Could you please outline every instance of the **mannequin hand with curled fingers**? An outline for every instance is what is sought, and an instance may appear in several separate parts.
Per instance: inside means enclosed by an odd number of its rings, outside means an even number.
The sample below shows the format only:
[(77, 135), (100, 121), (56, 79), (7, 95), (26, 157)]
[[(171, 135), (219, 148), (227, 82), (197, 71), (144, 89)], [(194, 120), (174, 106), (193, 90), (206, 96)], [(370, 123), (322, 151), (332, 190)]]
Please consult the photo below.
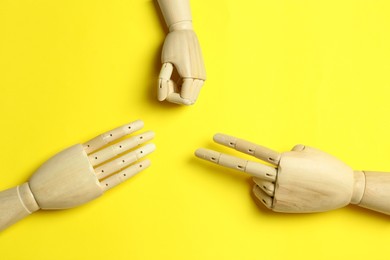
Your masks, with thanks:
[(390, 214), (390, 173), (362, 171), (355, 171), (335, 157), (317, 149), (297, 144), (290, 152), (279, 153), (267, 148), (247, 141), (223, 134), (217, 134), (213, 137), (215, 142), (253, 156), (274, 166), (271, 166), (202, 148), (198, 149), (195, 153), (197, 157), (207, 160), (226, 167), (236, 169), (247, 173), (252, 176), (255, 183), (253, 188), (254, 196), (268, 208), (277, 212), (296, 213), (322, 212), (343, 207), (351, 203), (366, 208), (386, 214)]
[(0, 231), (21, 219), (40, 209), (45, 210), (52, 210), (72, 208), (88, 202), (100, 196), (105, 192), (145, 169), (151, 164), (149, 160), (138, 161), (143, 157), (153, 152), (156, 147), (152, 144), (143, 144), (154, 137), (154, 132), (148, 131), (113, 144), (114, 141), (141, 129), (144, 124), (140, 120), (124, 125), (98, 136), (83, 144), (78, 144), (70, 147), (57, 154), (44, 163), (32, 176), (29, 181), (16, 187), (0, 192)]
[[(157, 0), (160, 6), (167, 25), (169, 28), (169, 33), (166, 38), (163, 46), (162, 55), (162, 67), (160, 73), (158, 85), (158, 101), (166, 100), (173, 103), (187, 105), (191, 105), (195, 103), (206, 78), (206, 74), (200, 46), (196, 35), (193, 29), (189, 0)], [(180, 76), (179, 82), (175, 82), (172, 78), (174, 67)]]

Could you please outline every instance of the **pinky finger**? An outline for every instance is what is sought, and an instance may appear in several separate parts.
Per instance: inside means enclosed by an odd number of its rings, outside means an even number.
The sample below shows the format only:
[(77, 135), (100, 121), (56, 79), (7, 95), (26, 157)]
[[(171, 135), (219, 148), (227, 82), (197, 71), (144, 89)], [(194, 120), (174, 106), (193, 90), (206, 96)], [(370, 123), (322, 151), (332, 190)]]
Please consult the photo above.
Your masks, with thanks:
[(254, 185), (253, 190), (253, 192), (257, 199), (263, 203), (267, 208), (271, 209), (272, 207), (272, 198), (268, 195), (256, 185)]
[(100, 182), (103, 191), (106, 191), (116, 186), (130, 178), (142, 171), (150, 166), (150, 160), (147, 159), (131, 166), (105, 179)]

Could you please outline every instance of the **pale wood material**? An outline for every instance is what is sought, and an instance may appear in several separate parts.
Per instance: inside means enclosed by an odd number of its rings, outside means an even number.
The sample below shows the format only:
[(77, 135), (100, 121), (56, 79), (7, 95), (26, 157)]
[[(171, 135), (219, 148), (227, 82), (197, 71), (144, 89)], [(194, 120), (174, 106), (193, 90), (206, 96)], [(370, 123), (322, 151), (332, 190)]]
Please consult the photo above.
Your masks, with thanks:
[(226, 167), (231, 168), (245, 172), (255, 177), (261, 178), (266, 180), (275, 181), (276, 179), (276, 169), (266, 165), (259, 163), (243, 159), (233, 156), (221, 153), (211, 150), (200, 148), (194, 153), (200, 158), (205, 159)]
[(154, 151), (155, 147), (153, 144), (147, 144), (143, 146), (118, 158), (104, 164), (94, 169), (97, 177), (100, 180), (118, 171), (127, 167), (142, 158)]
[(90, 140), (83, 144), (84, 149), (86, 153), (90, 154), (90, 153), (94, 152), (104, 146), (121, 138), (125, 136), (133, 133), (143, 128), (145, 123), (141, 120), (137, 120), (128, 124), (124, 125), (123, 125), (112, 130), (102, 134)]
[(274, 195), (275, 187), (275, 186), (274, 182), (267, 181), (260, 178), (254, 177), (253, 180), (259, 188), (260, 186), (261, 188), (267, 195), (272, 196)]
[(358, 204), (359, 206), (380, 212), (387, 214), (390, 214), (390, 173), (380, 172), (376, 172), (364, 171), (365, 177), (365, 188), (363, 196), (361, 200)]
[(267, 162), (274, 164), (278, 164), (280, 159), (280, 153), (266, 147), (241, 139), (235, 137), (222, 134), (215, 134), (213, 138), (215, 142), (223, 145), (229, 147), (236, 149), (236, 150), (253, 156)]
[(143, 170), (150, 166), (150, 162), (149, 160), (145, 160), (131, 166), (120, 172), (120, 174), (115, 174), (101, 181), (101, 185), (104, 191), (105, 191), (119, 184), (132, 177)]
[[(174, 65), (178, 72), (181, 77), (188, 79), (197, 79), (206, 80), (206, 74), (203, 59), (201, 52), (200, 45), (196, 35), (193, 31), (189, 30), (178, 30), (168, 34), (165, 40), (162, 53), (162, 63), (170, 63)], [(192, 84), (194, 82), (189, 82)]]
[(104, 162), (108, 160), (133, 148), (154, 138), (154, 134), (151, 130), (142, 134), (129, 138), (126, 139), (113, 145), (107, 147), (99, 151), (93, 153), (88, 156), (88, 158), (92, 165), (93, 166), (99, 165)]
[(349, 204), (352, 196), (354, 183), (353, 170), (341, 161), (330, 155), (310, 147), (306, 147), (301, 151), (291, 151), (282, 154), (280, 162), (272, 207), (274, 211), (295, 213), (304, 212), (318, 212), (330, 210), (343, 207)]
[(353, 195), (351, 199), (351, 204), (359, 204), (363, 197), (365, 190), (365, 184), (366, 186), (365, 179), (365, 173), (361, 171), (354, 171), (354, 180), (355, 180), (353, 189), (354, 191)]
[(176, 24), (186, 22), (190, 22), (193, 20), (192, 19), (189, 0), (158, 0), (160, 7), (166, 23), (169, 29), (171, 30), (171, 27)]
[(268, 166), (233, 156), (202, 148), (198, 149), (194, 154), (198, 157), (223, 166), (245, 172), (252, 176), (255, 183), (253, 190), (254, 196), (267, 207), (277, 212), (296, 213), (321, 212), (340, 208), (350, 204), (354, 204), (390, 215), (390, 173), (384, 173), (361, 171), (354, 171), (347, 165), (333, 156), (314, 148), (302, 145), (298, 145), (288, 152), (280, 153), (238, 138), (222, 134), (216, 134), (213, 139), (218, 143), (256, 157), (274, 165), (274, 167)]
[[(206, 78), (204, 63), (200, 46), (197, 36), (193, 30), (192, 24), (192, 20), (189, 2), (188, 0), (158, 0), (159, 4), (161, 8), (162, 12), (170, 31), (165, 40), (161, 56), (162, 66), (160, 73), (158, 85), (158, 100), (162, 101), (166, 100), (173, 103), (191, 105), (195, 103)], [(181, 79), (177, 82), (172, 79), (174, 68), (175, 68)]]
[(38, 210), (39, 208), (35, 200), (27, 183), (22, 184), (22, 185), (0, 192), (0, 231), (16, 222), (25, 217)]
[[(0, 230), (5, 228), (39, 209), (47, 210), (64, 209), (75, 207), (90, 201), (100, 196), (105, 192), (147, 168), (150, 164), (150, 160), (138, 161), (155, 150), (154, 144), (143, 144), (154, 137), (154, 133), (150, 131), (122, 141), (107, 147), (110, 143), (142, 128), (143, 122), (139, 120), (120, 127), (98, 136), (84, 144), (77, 144), (57, 154), (44, 163), (32, 176), (28, 182), (16, 187), (0, 192)], [(131, 151), (117, 159), (117, 155)]]
[(36, 200), (41, 209), (65, 209), (74, 207), (85, 203), (100, 196), (103, 192), (98, 179), (95, 175), (95, 173), (81, 144), (77, 144), (57, 154), (44, 163), (34, 174), (29, 181), (29, 184)]

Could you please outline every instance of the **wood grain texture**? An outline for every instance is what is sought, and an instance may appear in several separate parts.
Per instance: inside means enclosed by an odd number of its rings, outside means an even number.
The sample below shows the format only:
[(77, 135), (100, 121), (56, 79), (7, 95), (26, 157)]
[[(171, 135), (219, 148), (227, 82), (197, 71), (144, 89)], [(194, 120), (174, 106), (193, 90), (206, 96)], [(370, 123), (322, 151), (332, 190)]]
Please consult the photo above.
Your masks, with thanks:
[(189, 0), (158, 0), (161, 10), (162, 13), (166, 22), (167, 26), (171, 29), (171, 26), (177, 23), (184, 21), (191, 21), (192, 19), (190, 5)]
[(42, 209), (65, 209), (75, 207), (98, 197), (104, 193), (85, 152), (81, 144), (77, 144), (57, 154), (44, 163), (34, 174), (29, 181), (31, 189), (38, 203)]
[(363, 196), (359, 204), (359, 206), (390, 215), (390, 173), (384, 172), (378, 172), (364, 171), (365, 177), (365, 188)]
[(194, 31), (190, 30), (176, 30), (168, 34), (165, 40), (162, 52), (162, 63), (166, 63), (168, 62), (173, 64), (177, 70), (180, 76), (184, 78), (192, 78), (206, 80), (206, 73), (203, 60), (202, 53), (198, 39)]
[(0, 192), (0, 231), (13, 224), (34, 212), (38, 210), (39, 207), (35, 200), (27, 183), (22, 184), (22, 185)]
[(348, 205), (350, 203), (353, 191), (354, 180), (353, 175), (353, 170), (343, 162), (328, 154), (313, 148), (305, 147), (303, 151), (294, 151), (283, 153), (281, 157), (277, 178), (273, 204), (273, 210), (275, 211), (292, 213), (319, 212), (335, 209)]

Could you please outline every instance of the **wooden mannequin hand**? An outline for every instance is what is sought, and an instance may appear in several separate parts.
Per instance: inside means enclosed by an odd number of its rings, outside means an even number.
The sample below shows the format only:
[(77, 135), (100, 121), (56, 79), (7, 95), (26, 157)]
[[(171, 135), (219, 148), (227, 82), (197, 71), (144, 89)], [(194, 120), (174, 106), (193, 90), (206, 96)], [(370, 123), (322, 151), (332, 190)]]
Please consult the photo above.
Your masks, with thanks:
[(196, 156), (223, 166), (246, 172), (252, 176), (255, 183), (253, 190), (255, 197), (268, 208), (278, 212), (296, 213), (319, 212), (340, 208), (351, 203), (390, 215), (390, 173), (355, 171), (338, 159), (317, 149), (297, 144), (290, 152), (279, 153), (267, 148), (230, 136), (222, 134), (215, 134), (214, 141), (226, 146), (256, 157), (275, 166), (274, 167), (201, 148), (195, 152)]
[[(196, 35), (191, 26), (187, 27), (181, 23), (182, 27), (173, 28), (166, 37), (162, 52), (162, 67), (160, 73), (158, 85), (158, 100), (162, 101), (165, 100), (178, 104), (191, 105), (195, 103), (206, 78), (206, 74), (200, 46)], [(177, 83), (171, 78), (175, 67), (180, 77), (179, 81)]]
[[(90, 201), (98, 197), (111, 188), (128, 179), (149, 166), (150, 160), (136, 162), (141, 158), (153, 152), (156, 147), (152, 144), (147, 144), (129, 152), (128, 151), (154, 138), (154, 133), (150, 131), (146, 132), (105, 147), (108, 144), (142, 128), (144, 123), (139, 120), (117, 128), (98, 136), (83, 144), (77, 144), (57, 154), (44, 163), (33, 175), (29, 181), (19, 186), (0, 192), (0, 231), (26, 216), (40, 209), (47, 210), (72, 208)], [(127, 153), (117, 158), (117, 156), (126, 152)]]

